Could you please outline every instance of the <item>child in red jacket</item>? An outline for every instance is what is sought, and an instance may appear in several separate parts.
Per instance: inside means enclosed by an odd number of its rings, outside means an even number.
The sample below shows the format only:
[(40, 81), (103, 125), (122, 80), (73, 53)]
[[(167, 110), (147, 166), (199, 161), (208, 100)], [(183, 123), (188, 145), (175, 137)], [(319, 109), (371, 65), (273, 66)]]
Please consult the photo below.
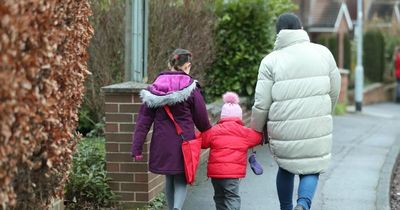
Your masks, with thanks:
[(396, 95), (396, 102), (399, 103), (400, 103), (400, 46), (398, 46), (395, 53), (394, 57), (395, 67), (395, 74), (397, 82)]
[(214, 126), (202, 134), (202, 149), (210, 148), (207, 170), (207, 176), (212, 178), (212, 182), (215, 192), (214, 199), (217, 210), (240, 210), (239, 182), (240, 182), (239, 178), (244, 178), (246, 174), (247, 160), (247, 155), (248, 149), (260, 144), (262, 140), (262, 134), (245, 127), (242, 121), (242, 110), (238, 103), (239, 103), (239, 98), (237, 94), (232, 92), (227, 92), (223, 97), (224, 104), (222, 108), (220, 121)]

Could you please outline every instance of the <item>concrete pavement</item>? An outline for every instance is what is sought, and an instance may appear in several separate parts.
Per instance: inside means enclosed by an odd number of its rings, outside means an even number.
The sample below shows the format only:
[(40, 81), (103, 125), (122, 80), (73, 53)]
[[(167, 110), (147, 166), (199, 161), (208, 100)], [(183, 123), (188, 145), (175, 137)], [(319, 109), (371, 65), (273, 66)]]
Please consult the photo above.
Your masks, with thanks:
[[(391, 171), (400, 148), (400, 105), (387, 103), (364, 107), (362, 114), (353, 113), (334, 117), (334, 126), (332, 160), (328, 172), (321, 175), (316, 195), (311, 209), (320, 210), (389, 210), (389, 190)], [(264, 168), (264, 174), (260, 176), (254, 175), (248, 166), (247, 177), (242, 180), (240, 187), (242, 202), (241, 210), (279, 210), (279, 204), (275, 183), (276, 174), (278, 167), (274, 160), (272, 159), (267, 146), (256, 147), (257, 158)], [(196, 185), (190, 188), (183, 210), (215, 210), (213, 199), (213, 190), (210, 180), (206, 179), (206, 163), (201, 165)], [(298, 183), (298, 178), (296, 177), (295, 188)], [(294, 194), (294, 204), (297, 196)]]

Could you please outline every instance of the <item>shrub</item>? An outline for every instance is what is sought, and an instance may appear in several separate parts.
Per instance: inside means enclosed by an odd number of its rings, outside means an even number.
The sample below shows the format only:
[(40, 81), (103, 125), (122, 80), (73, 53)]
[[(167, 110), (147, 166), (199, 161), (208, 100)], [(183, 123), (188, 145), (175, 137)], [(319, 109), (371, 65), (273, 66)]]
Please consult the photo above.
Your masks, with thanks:
[[(336, 34), (332, 35), (321, 35), (318, 37), (316, 42), (325, 46), (330, 50), (336, 61), (338, 61), (339, 52), (338, 51), (338, 39)], [(343, 43), (344, 47), (343, 52), (343, 68), (346, 69), (351, 70), (352, 64), (352, 44), (348, 35), (346, 34), (343, 39)]]
[(213, 34), (212, 32), (215, 20), (215, 16), (212, 9), (214, 0), (198, 0), (194, 1), (186, 0), (150, 0), (149, 29), (149, 44), (148, 67), (148, 77), (147, 81), (151, 82), (160, 71), (167, 69), (167, 62), (170, 55), (174, 49), (179, 47), (188, 49), (193, 52), (193, 66), (191, 74), (194, 78), (202, 82), (204, 81), (205, 70), (210, 68), (210, 66), (215, 59)]
[(393, 57), (395, 50), (396, 46), (400, 46), (400, 37), (387, 34), (384, 35), (385, 39), (385, 64), (384, 81), (387, 82), (392, 82), (395, 80), (394, 71), (394, 62)]
[(78, 116), (78, 124), (77, 131), (85, 136), (88, 133), (92, 130), (93, 130), (96, 123), (91, 119), (94, 118), (90, 116), (90, 110), (84, 106), (80, 109)]
[(336, 115), (343, 115), (347, 113), (347, 107), (346, 103), (337, 103), (335, 107), (334, 115), (335, 114)]
[(335, 35), (322, 35), (318, 37), (317, 42), (318, 43), (325, 46), (326, 47), (330, 50), (332, 54), (335, 58), (336, 62), (338, 59), (338, 47), (337, 36)]
[(76, 153), (73, 155), (72, 166), (68, 176), (68, 181), (65, 187), (65, 199), (67, 202), (67, 209), (99, 209), (102, 207), (109, 207), (115, 204), (116, 196), (107, 183), (110, 179), (107, 176), (105, 156), (105, 143), (104, 138), (87, 138), (79, 142)]
[(78, 132), (86, 137), (97, 137), (104, 136), (104, 128), (105, 124), (103, 118), (104, 120), (103, 116), (100, 121), (94, 121), (95, 117), (93, 117), (93, 113), (91, 112), (94, 110), (90, 110), (86, 105), (82, 105), (84, 106), (80, 109), (78, 116), (79, 117), (77, 130)]
[(347, 33), (344, 37), (344, 64), (343, 68), (349, 70), (351, 70), (352, 66), (352, 44), (348, 34)]
[(363, 47), (363, 63), (366, 80), (367, 79), (372, 82), (383, 82), (383, 75), (385, 68), (385, 43), (384, 38), (382, 33), (378, 31), (368, 31), (364, 34)]
[(0, 101), (0, 208), (7, 209), (45, 209), (52, 198), (61, 196), (66, 179), (76, 141), (74, 134), (78, 118), (77, 112), (82, 100), (85, 79), (88, 74), (86, 62), (88, 58), (87, 49), (92, 32), (88, 17), (91, 13), (87, 0), (73, 1), (47, 0), (2, 0), (0, 6), (1, 15), (0, 32), (2, 36), (0, 40)]
[(393, 55), (395, 51), (396, 46), (399, 46), (400, 44), (400, 38), (399, 36), (395, 36), (386, 34), (384, 34), (385, 46), (385, 57), (386, 61), (390, 63), (391, 64), (390, 68), (392, 68), (394, 67), (393, 60)]
[(227, 90), (234, 91), (243, 96), (249, 96), (253, 95), (254, 90), (257, 79), (258, 69), (260, 62), (265, 55), (272, 50), (275, 27), (272, 27), (277, 15), (289, 10), (294, 9), (293, 2), (286, 0), (275, 0), (271, 1), (259, 0), (235, 0), (229, 1), (217, 0), (215, 12), (218, 19), (214, 34), (216, 47), (216, 55), (215, 60), (212, 66), (207, 72), (206, 77), (207, 85), (205, 90), (208, 101), (218, 98)]
[(167, 204), (166, 197), (164, 193), (162, 192), (158, 194), (154, 199), (155, 200), (153, 200), (145, 207), (149, 210), (156, 210), (163, 209)]
[(79, 117), (79, 126), (78, 131), (85, 135), (95, 128), (96, 123), (102, 122), (104, 115), (104, 96), (100, 91), (101, 87), (112, 84), (122, 82), (124, 77), (124, 56), (125, 26), (124, 22), (125, 12), (125, 0), (116, 0), (112, 1), (106, 0), (89, 0), (93, 13), (90, 21), (94, 28), (95, 32), (88, 49), (90, 56), (88, 63), (88, 67), (92, 74), (88, 78), (85, 83), (85, 94), (82, 108)]

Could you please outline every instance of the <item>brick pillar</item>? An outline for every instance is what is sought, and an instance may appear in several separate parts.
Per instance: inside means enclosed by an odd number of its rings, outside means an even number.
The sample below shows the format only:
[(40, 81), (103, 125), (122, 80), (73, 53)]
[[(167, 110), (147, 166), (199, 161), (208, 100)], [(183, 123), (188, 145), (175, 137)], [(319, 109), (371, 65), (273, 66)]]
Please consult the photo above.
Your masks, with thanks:
[(106, 142), (106, 154), (107, 174), (112, 179), (109, 183), (112, 190), (120, 196), (120, 202), (126, 207), (140, 207), (146, 204), (154, 198), (163, 188), (164, 179), (163, 176), (153, 174), (148, 171), (148, 166), (149, 142), (152, 130), (149, 134), (144, 146), (143, 154), (145, 162), (134, 162), (131, 156), (131, 144), (133, 131), (141, 102), (139, 95), (139, 91), (148, 85), (131, 82), (127, 82), (101, 88), (105, 96), (105, 108), (106, 124), (105, 128)]
[(341, 79), (341, 88), (339, 96), (338, 103), (342, 103), (347, 104), (348, 102), (348, 93), (347, 95), (348, 87), (348, 80), (349, 70), (344, 69), (340, 69)]

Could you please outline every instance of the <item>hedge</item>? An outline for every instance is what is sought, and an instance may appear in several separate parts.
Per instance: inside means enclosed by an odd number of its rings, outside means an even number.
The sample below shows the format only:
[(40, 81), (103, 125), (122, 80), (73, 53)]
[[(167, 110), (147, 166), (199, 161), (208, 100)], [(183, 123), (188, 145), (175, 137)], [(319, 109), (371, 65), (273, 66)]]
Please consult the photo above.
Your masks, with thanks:
[(335, 35), (322, 35), (318, 37), (316, 42), (322, 45), (323, 45), (329, 49), (334, 57), (335, 57), (335, 60), (337, 60), (338, 52), (338, 43), (337, 36)]
[(90, 18), (90, 22), (96, 32), (91, 40), (88, 50), (90, 56), (88, 62), (89, 71), (93, 73), (87, 77), (85, 84), (85, 96), (79, 116), (79, 122), (78, 131), (84, 135), (88, 133), (96, 127), (98, 123), (103, 121), (104, 113), (104, 94), (101, 93), (101, 87), (122, 82), (124, 77), (124, 65), (125, 27), (124, 21), (125, 15), (125, 0), (89, 0), (93, 14)]
[(176, 48), (184, 48), (193, 52), (193, 62), (191, 74), (194, 78), (204, 84), (204, 77), (206, 69), (209, 69), (215, 59), (213, 30), (216, 18), (213, 10), (215, 0), (197, 0), (193, 1), (187, 0), (149, 0), (150, 7), (149, 24), (149, 44), (148, 67), (148, 77), (145, 82), (151, 83), (160, 72), (168, 68), (167, 62), (169, 57)]
[(1, 37), (0, 42), (0, 101), (0, 208), (11, 209), (45, 209), (52, 198), (62, 196), (63, 188), (71, 162), (72, 153), (76, 143), (74, 136), (78, 118), (77, 112), (83, 97), (84, 80), (89, 73), (86, 64), (88, 57), (86, 49), (93, 32), (89, 22), (88, 17), (91, 13), (87, 0), (66, 1), (56, 0), (3, 0), (0, 6), (1, 15), (0, 30)]
[(214, 34), (215, 40), (216, 55), (215, 60), (212, 66), (207, 72), (206, 77), (207, 85), (205, 90), (208, 101), (220, 98), (225, 91), (234, 91), (243, 96), (249, 96), (253, 95), (254, 90), (257, 79), (258, 69), (260, 63), (264, 56), (272, 50), (275, 36), (275, 21), (277, 16), (284, 12), (289, 11), (295, 8), (293, 3), (289, 0), (233, 0), (229, 1), (217, 0), (215, 11), (217, 18), (217, 23)]
[[(339, 52), (338, 51), (338, 39), (336, 34), (331, 34), (329, 35), (321, 35), (317, 38), (316, 42), (325, 46), (329, 49), (335, 58), (336, 61), (338, 61)], [(352, 53), (351, 42), (349, 36), (345, 33), (343, 42), (344, 46), (343, 64), (343, 68), (346, 69), (350, 70), (352, 65)]]
[(378, 31), (368, 31), (364, 34), (363, 47), (363, 64), (364, 68), (365, 76), (370, 82), (383, 82), (383, 76), (385, 68), (385, 41), (382, 32)]
[(347, 33), (344, 37), (344, 64), (343, 68), (349, 70), (351, 70), (352, 66), (352, 46), (351, 41), (348, 34)]

